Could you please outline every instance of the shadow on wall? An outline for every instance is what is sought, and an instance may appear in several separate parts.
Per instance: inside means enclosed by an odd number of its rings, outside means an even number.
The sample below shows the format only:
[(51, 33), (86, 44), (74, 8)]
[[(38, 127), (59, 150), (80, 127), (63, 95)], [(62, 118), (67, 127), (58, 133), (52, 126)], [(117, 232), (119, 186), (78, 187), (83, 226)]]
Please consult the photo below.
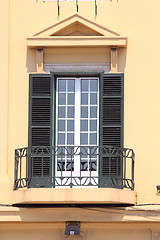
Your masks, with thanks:
[(20, 208), (20, 212), (19, 214), (21, 221), (36, 221), (34, 222), (41, 221), (43, 218), (43, 221), (54, 221), (58, 222), (63, 220), (64, 222), (69, 221), (80, 221), (85, 218), (85, 221), (112, 221), (113, 219), (116, 221), (121, 221), (123, 220), (125, 216), (125, 212), (123, 210), (121, 211), (114, 209), (106, 208), (96, 209), (92, 207), (88, 208), (79, 207), (81, 208), (73, 207), (57, 207), (52, 205), (52, 207), (49, 207), (49, 205), (45, 208), (42, 203), (41, 207), (37, 207), (25, 208), (26, 207)]
[(127, 48), (119, 48), (118, 53), (118, 72), (125, 72), (126, 64), (127, 52)]
[[(27, 72), (30, 73), (38, 71), (36, 69), (36, 50), (31, 48), (27, 48), (26, 60), (26, 64)], [(118, 51), (118, 72), (125, 72), (126, 63), (127, 53), (127, 48), (119, 48)], [(45, 65), (45, 62), (44, 63)]]
[(36, 72), (36, 50), (31, 48), (27, 48), (26, 61), (26, 63), (27, 73)]

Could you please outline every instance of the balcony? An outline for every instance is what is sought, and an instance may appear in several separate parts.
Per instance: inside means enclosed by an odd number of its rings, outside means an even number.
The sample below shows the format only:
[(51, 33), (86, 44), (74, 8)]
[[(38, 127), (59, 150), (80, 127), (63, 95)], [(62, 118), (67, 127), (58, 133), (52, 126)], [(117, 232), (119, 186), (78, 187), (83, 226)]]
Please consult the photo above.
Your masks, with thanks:
[[(14, 191), (14, 195), (17, 191), (22, 196), (22, 189), (31, 193), (38, 192), (44, 193), (49, 190), (53, 193), (53, 190), (61, 195), (64, 190), (64, 195), (70, 193), (70, 197), (66, 198), (66, 195), (64, 202), (75, 202), (74, 196), (72, 200), (71, 195), (75, 192), (80, 193), (78, 192), (84, 193), (75, 201), (85, 202), (92, 201), (85, 199), (85, 193), (90, 192), (91, 196), (94, 192), (94, 201), (98, 196), (95, 195), (100, 193), (100, 190), (104, 195), (108, 192), (110, 196), (107, 200), (105, 195), (105, 199), (101, 198), (102, 202), (112, 202), (114, 194), (120, 199), (119, 193), (124, 196), (127, 194), (132, 195), (132, 205), (134, 201), (133, 191), (128, 190), (134, 190), (134, 153), (132, 149), (109, 146), (66, 146), (44, 147), (38, 146), (40, 147), (25, 148), (15, 149), (15, 174)], [(19, 202), (25, 202), (24, 198)], [(46, 200), (42, 200), (42, 202), (48, 202)], [(117, 202), (115, 198), (113, 202)], [(53, 197), (51, 202), (54, 202)], [(55, 202), (58, 202), (57, 197)], [(37, 201), (39, 199), (37, 194)], [(98, 203), (100, 200), (96, 199)], [(81, 198), (83, 194), (83, 200)]]

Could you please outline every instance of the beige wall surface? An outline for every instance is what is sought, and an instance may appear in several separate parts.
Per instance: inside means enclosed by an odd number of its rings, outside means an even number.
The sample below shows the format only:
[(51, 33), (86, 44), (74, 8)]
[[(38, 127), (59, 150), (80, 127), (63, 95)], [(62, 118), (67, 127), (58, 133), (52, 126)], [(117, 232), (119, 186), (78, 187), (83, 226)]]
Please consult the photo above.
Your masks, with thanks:
[[(94, 2), (90, 1), (79, 1), (79, 10), (78, 14), (94, 22), (112, 30), (127, 38), (127, 48), (119, 48), (118, 63), (118, 71), (125, 73), (124, 120), (124, 146), (134, 149), (136, 155), (135, 164), (135, 190), (137, 194), (138, 203), (149, 203), (151, 204), (160, 202), (160, 195), (156, 191), (156, 185), (160, 183), (159, 173), (160, 165), (159, 147), (160, 143), (159, 137), (160, 133), (160, 96), (159, 92), (160, 86), (159, 61), (160, 51), (160, 32), (159, 28), (160, 20), (160, 13), (159, 15), (160, 3), (158, 0), (135, 1), (123, 0), (113, 0), (111, 1), (97, 1), (98, 9), (98, 13), (95, 17)], [(1, 133), (0, 138), (0, 203), (12, 203), (11, 196), (14, 178), (14, 149), (28, 146), (28, 73), (36, 71), (36, 54), (35, 49), (27, 48), (27, 37), (31, 37), (36, 33), (76, 13), (76, 5), (75, 1), (68, 1), (60, 2), (60, 15), (57, 14), (57, 2), (53, 1), (44, 3), (42, 0), (8, 0), (0, 2), (0, 17), (1, 37), (0, 52), (1, 50), (0, 67), (1, 71), (0, 84), (0, 98), (1, 96), (0, 109), (1, 113), (0, 122)], [(68, 50), (62, 51), (58, 55), (58, 49), (52, 50), (49, 54), (47, 49), (44, 50), (44, 63), (58, 63), (65, 59), (63, 63), (68, 63), (73, 61), (84, 62), (84, 54), (83, 50), (78, 56), (80, 50), (72, 48), (67, 59)], [(93, 49), (87, 48), (87, 54), (91, 53), (91, 57), (87, 56), (85, 62), (90, 62), (94, 51), (96, 61), (109, 62), (109, 57), (107, 48)], [(145, 238), (146, 231), (144, 234), (141, 239)]]
[(84, 47), (86, 48), (71, 48), (73, 49), (67, 48), (60, 48), (44, 49), (44, 64), (48, 64), (53, 63), (57, 64), (60, 63), (103, 63), (110, 63), (110, 52), (109, 48), (104, 47), (98, 48), (91, 48)]
[[(55, 224), (51, 223), (43, 224), (38, 223), (16, 224), (10, 224), (0, 224), (0, 235), (1, 239), (6, 240), (17, 240), (21, 239), (28, 240), (28, 239), (33, 240), (42, 240), (44, 239), (49, 240), (53, 239), (62, 240), (68, 239), (69, 240), (75, 240), (86, 239), (90, 240), (103, 239), (101, 240), (109, 239), (113, 240), (117, 239), (122, 239), (126, 240), (129, 239), (133, 240), (135, 239), (140, 240), (144, 240), (159, 239), (153, 236), (154, 231), (147, 226), (143, 226), (139, 227), (133, 224), (128, 225), (124, 224), (119, 226), (117, 224), (111, 225), (107, 223), (103, 224), (97, 224), (97, 229), (94, 230), (95, 224), (91, 224), (81, 223), (81, 232), (80, 236), (64, 236), (65, 224), (63, 223)], [(159, 234), (158, 230), (156, 228), (156, 233)]]

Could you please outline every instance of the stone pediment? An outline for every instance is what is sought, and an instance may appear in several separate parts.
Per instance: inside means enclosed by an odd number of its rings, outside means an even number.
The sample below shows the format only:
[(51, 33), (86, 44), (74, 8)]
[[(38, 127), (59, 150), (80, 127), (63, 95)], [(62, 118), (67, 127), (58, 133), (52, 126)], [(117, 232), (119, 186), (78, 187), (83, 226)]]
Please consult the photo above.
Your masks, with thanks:
[(47, 28), (38, 33), (35, 34), (31, 37), (27, 38), (29, 47), (46, 47), (77, 46), (118, 46), (125, 47), (126, 45), (126, 37), (121, 36), (117, 33), (102, 26), (96, 23), (82, 17), (77, 14), (74, 15)]
[(100, 32), (93, 30), (95, 29), (90, 28), (87, 26), (78, 21), (74, 21), (76, 22), (70, 24), (62, 29), (61, 29), (58, 31), (52, 34), (51, 36), (103, 36)]

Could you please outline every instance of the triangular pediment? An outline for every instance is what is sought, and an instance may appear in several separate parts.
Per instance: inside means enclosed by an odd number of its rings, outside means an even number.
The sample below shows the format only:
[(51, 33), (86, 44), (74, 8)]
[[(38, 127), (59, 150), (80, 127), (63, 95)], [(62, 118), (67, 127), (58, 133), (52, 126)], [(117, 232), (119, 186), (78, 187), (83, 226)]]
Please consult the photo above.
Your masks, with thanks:
[(74, 15), (56, 24), (49, 27), (50, 28), (45, 29), (38, 33), (37, 33), (33, 35), (38, 37), (56, 36), (100, 36), (109, 36), (107, 37), (115, 36), (119, 36), (119, 34), (112, 31), (96, 23), (82, 17), (77, 14)]
[(93, 29), (85, 25), (78, 21), (76, 21), (63, 28), (51, 35), (52, 36), (103, 36), (100, 32), (96, 31)]
[(27, 38), (28, 42), (28, 46), (32, 47), (45, 46), (51, 47), (58, 46), (64, 46), (62, 45), (69, 46), (89, 46), (87, 45), (96, 46), (126, 46), (126, 37), (123, 37), (119, 34), (107, 28), (89, 20), (77, 14), (74, 15), (47, 28), (35, 34), (31, 37)]

